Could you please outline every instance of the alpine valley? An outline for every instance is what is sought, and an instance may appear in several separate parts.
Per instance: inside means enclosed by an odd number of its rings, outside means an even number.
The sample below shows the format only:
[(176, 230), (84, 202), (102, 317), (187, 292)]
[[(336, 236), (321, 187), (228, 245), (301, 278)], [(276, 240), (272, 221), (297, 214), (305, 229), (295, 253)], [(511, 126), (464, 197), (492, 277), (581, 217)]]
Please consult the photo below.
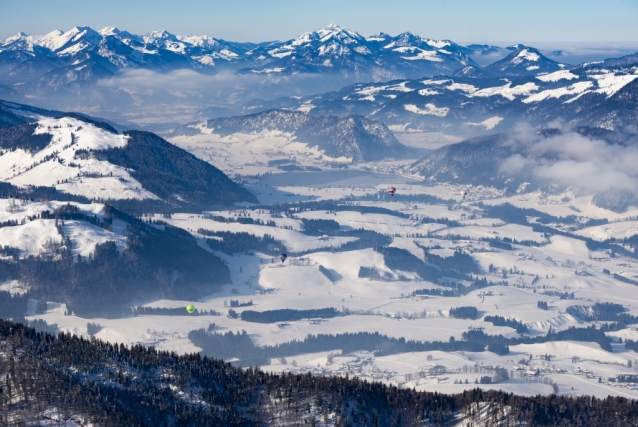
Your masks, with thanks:
[(0, 426), (217, 426), (549, 426), (636, 425), (638, 385), (638, 54), (579, 64), (560, 63), (557, 56), (529, 46), (464, 45), (407, 34), (363, 36), (354, 31), (332, 25), (283, 42), (237, 43), (205, 36), (177, 36), (164, 31), (137, 35), (111, 27), (96, 31), (85, 26), (38, 36), (19, 33), (0, 42)]

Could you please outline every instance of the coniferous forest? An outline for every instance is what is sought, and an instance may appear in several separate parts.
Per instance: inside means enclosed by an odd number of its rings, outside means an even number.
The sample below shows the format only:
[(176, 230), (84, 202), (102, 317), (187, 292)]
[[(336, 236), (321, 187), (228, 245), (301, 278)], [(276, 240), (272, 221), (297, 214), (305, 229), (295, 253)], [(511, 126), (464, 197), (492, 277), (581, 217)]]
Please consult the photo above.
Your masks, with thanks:
[(454, 395), (413, 391), (347, 377), (319, 377), (308, 374), (269, 374), (254, 368), (242, 370), (222, 361), (195, 354), (179, 355), (140, 346), (127, 347), (93, 339), (89, 340), (62, 333), (56, 337), (18, 324), (0, 320), (0, 426), (42, 425), (44, 419), (108, 426), (189, 426), (314, 425), (329, 419), (339, 426), (441, 426), (457, 424), (459, 417), (473, 426), (486, 417), (497, 425), (576, 426), (638, 426), (638, 412), (634, 401), (619, 397), (608, 398), (547, 396), (523, 397), (499, 391), (470, 390)]

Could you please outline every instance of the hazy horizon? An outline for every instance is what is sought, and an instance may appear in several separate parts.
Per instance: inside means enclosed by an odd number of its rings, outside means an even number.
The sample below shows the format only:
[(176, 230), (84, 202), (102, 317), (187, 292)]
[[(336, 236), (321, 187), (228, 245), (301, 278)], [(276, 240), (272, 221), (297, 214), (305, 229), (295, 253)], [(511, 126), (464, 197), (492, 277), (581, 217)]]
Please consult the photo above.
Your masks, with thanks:
[(610, 0), (604, 3), (591, 0), (540, 1), (529, 3), (488, 0), (478, 3), (466, 0), (442, 3), (431, 1), (401, 0), (388, 7), (387, 3), (376, 0), (342, 3), (335, 0), (329, 0), (319, 3), (301, 3), (284, 0), (261, 2), (254, 0), (241, 0), (232, 3), (196, 0), (174, 4), (165, 0), (129, 2), (119, 1), (89, 3), (73, 0), (62, 3), (39, 0), (15, 1), (9, 0), (0, 3), (0, 25), (3, 37), (11, 36), (21, 31), (32, 34), (44, 34), (56, 29), (67, 30), (76, 26), (88, 26), (97, 30), (107, 26), (115, 26), (133, 33), (143, 34), (155, 30), (167, 30), (176, 34), (190, 35), (205, 34), (213, 37), (242, 42), (254, 42), (291, 39), (305, 32), (324, 27), (331, 22), (368, 36), (378, 32), (397, 34), (407, 31), (429, 38), (453, 40), (460, 43), (491, 43), (495, 44), (544, 42), (627, 43), (638, 43), (638, 34), (633, 27), (638, 14), (638, 2), (630, 0)]

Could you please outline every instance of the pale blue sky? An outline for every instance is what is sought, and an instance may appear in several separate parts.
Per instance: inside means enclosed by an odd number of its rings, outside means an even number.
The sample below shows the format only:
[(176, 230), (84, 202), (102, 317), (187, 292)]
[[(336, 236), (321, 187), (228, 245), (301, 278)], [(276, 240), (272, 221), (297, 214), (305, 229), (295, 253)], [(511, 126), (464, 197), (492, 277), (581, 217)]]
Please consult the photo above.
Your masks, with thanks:
[(355, 30), (366, 36), (381, 31), (394, 35), (404, 31), (410, 31), (425, 37), (450, 39), (462, 43), (483, 42), (514, 43), (570, 41), (603, 42), (638, 42), (638, 0), (350, 0), (178, 0), (0, 0), (0, 36), (7, 36), (22, 31), (39, 35), (55, 29), (65, 30), (84, 25), (97, 29), (110, 25), (139, 34), (162, 29), (178, 34), (203, 34), (235, 41), (287, 40), (305, 32), (333, 23)]

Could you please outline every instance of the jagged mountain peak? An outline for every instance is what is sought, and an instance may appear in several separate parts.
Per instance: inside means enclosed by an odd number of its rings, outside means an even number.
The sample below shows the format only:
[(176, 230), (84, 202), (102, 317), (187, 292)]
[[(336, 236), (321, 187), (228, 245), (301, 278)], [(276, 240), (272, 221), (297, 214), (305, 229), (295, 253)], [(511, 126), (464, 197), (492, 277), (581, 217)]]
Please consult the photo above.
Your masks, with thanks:
[(29, 35), (21, 31), (16, 34), (17, 35), (11, 36), (9, 36), (5, 38), (0, 38), (0, 43), (5, 44), (13, 42), (17, 40), (23, 39), (27, 37)]
[(99, 34), (103, 36), (116, 35), (120, 33), (121, 32), (117, 27), (111, 26), (107, 26), (98, 31)]
[(99, 43), (103, 36), (89, 27), (75, 27), (65, 32), (57, 30), (49, 33), (41, 37), (33, 37), (33, 43), (48, 49), (60, 56), (66, 56), (74, 54), (87, 48), (93, 47)]
[(331, 41), (336, 41), (343, 44), (361, 43), (365, 43), (365, 38), (357, 32), (339, 26), (334, 24), (330, 24), (327, 26), (317, 30), (305, 33), (292, 40), (283, 43), (283, 46), (303, 46), (311, 44), (325, 43)]
[(368, 37), (365, 39), (369, 42), (377, 42), (386, 40), (391, 37), (390, 35), (384, 32), (379, 32)]
[(101, 34), (91, 28), (87, 26), (76, 26), (62, 35), (69, 40), (67, 41), (77, 41), (81, 39), (96, 41), (101, 40)]
[(393, 38), (396, 46), (407, 46), (415, 44), (419, 44), (426, 41), (426, 40), (421, 37), (410, 32), (405, 32), (400, 34)]
[(143, 38), (144, 42), (151, 44), (156, 44), (158, 40), (167, 41), (179, 42), (177, 36), (165, 30), (155, 30), (157, 31), (152, 31), (144, 35)]
[(176, 36), (179, 41), (188, 43), (194, 46), (205, 48), (210, 48), (215, 47), (220, 45), (220, 42), (216, 39), (212, 37), (205, 35), (193, 35), (189, 36), (181, 35)]
[(510, 55), (514, 57), (513, 60), (522, 61), (531, 61), (535, 62), (541, 59), (549, 59), (545, 57), (535, 48), (522, 45), (518, 45), (520, 46)]
[(360, 41), (366, 39), (358, 33), (352, 30), (331, 23), (325, 27), (314, 31), (324, 40), (331, 37), (346, 41)]
[(516, 51), (522, 48), (523, 48), (527, 47), (523, 44), (520, 43), (512, 45), (506, 47), (506, 49), (512, 51)]
[(559, 63), (546, 57), (535, 48), (520, 44), (513, 46), (514, 50), (504, 58), (480, 70), (480, 75), (488, 77), (515, 75), (519, 76), (532, 75), (537, 75), (541, 73), (549, 73), (561, 70), (567, 68), (567, 65)]

